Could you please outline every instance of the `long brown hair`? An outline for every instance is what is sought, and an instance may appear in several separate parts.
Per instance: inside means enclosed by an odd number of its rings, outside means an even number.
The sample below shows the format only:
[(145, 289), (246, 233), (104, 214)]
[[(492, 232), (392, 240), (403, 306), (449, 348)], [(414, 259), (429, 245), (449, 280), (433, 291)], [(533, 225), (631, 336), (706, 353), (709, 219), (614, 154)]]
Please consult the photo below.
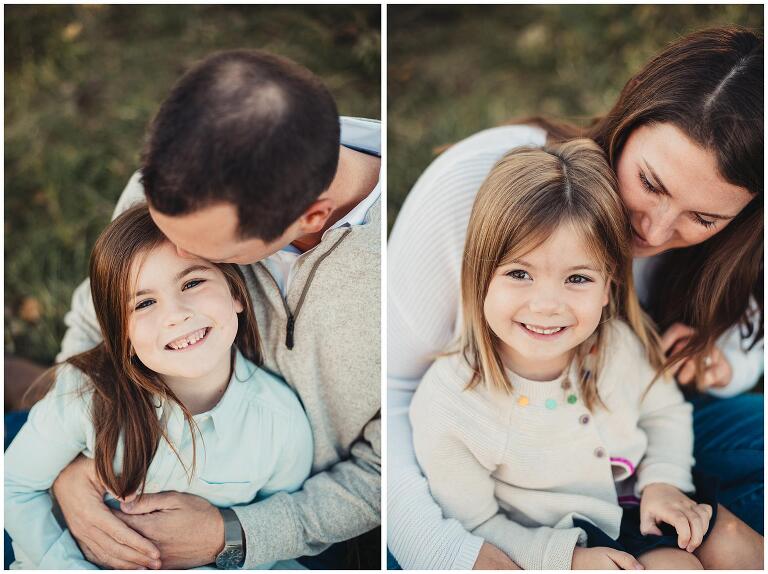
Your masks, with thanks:
[(610, 282), (609, 303), (593, 338), (588, 339), (576, 352), (576, 361), (582, 364), (592, 345), (597, 345), (598, 362), (581, 381), (582, 398), (590, 410), (598, 401), (597, 384), (605, 337), (603, 324), (613, 317), (622, 316), (642, 342), (653, 365), (659, 369), (662, 359), (655, 331), (639, 305), (632, 281), (631, 231), (628, 217), (618, 194), (616, 179), (601, 149), (590, 139), (578, 139), (542, 148), (517, 148), (506, 154), (494, 167), (478, 191), (469, 221), (461, 274), (462, 311), (464, 318), (461, 348), (467, 362), (474, 372), (467, 388), (471, 388), (483, 381), (492, 386), (510, 392), (512, 388), (495, 345), (496, 338), (484, 318), (484, 303), (491, 280), (499, 266), (513, 258), (518, 258), (540, 245), (561, 225), (572, 224)]
[[(192, 434), (193, 446), (192, 470), (194, 469), (196, 426), (190, 412), (165, 383), (161, 376), (144, 366), (132, 350), (128, 335), (128, 327), (131, 293), (131, 271), (133, 263), (168, 241), (151, 219), (146, 205), (139, 205), (128, 210), (115, 219), (100, 235), (93, 249), (90, 261), (90, 286), (96, 314), (104, 341), (93, 349), (69, 358), (66, 362), (78, 368), (88, 376), (88, 391), (92, 391), (91, 416), (95, 432), (95, 461), (97, 476), (111, 492), (121, 497), (143, 490), (147, 472), (162, 437), (166, 440), (184, 465), (178, 452), (167, 436), (156, 411), (157, 401), (163, 399), (176, 403), (181, 409)], [(233, 297), (243, 304), (243, 311), (238, 316), (238, 331), (234, 342), (243, 355), (256, 364), (261, 364), (260, 344), (252, 305), (243, 276), (235, 264), (214, 264), (224, 275)], [(119, 475), (114, 471), (118, 442), (123, 439), (122, 463)]]
[(552, 142), (579, 136), (592, 138), (602, 147), (614, 169), (629, 135), (636, 127), (656, 123), (671, 123), (702, 148), (715, 153), (719, 174), (725, 181), (748, 190), (753, 196), (751, 202), (719, 233), (702, 243), (670, 251), (655, 270), (648, 309), (662, 331), (678, 320), (694, 328), (696, 333), (684, 347), (667, 357), (667, 367), (683, 358), (695, 358), (701, 374), (703, 354), (728, 328), (739, 324), (743, 340), (751, 348), (763, 338), (764, 303), (763, 293), (763, 37), (744, 28), (714, 28), (693, 33), (671, 44), (628, 81), (612, 109), (588, 127), (582, 128), (541, 118), (528, 118), (527, 122), (545, 128)]

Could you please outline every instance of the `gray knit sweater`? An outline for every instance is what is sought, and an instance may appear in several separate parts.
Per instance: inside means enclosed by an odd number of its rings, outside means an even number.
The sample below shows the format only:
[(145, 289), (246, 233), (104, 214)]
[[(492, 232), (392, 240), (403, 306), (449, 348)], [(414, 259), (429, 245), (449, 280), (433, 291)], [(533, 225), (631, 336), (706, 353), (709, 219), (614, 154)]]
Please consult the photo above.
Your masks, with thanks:
[[(312, 475), (300, 490), (291, 494), (279, 493), (253, 504), (234, 508), (246, 533), (246, 569), (267, 562), (317, 554), (333, 543), (360, 535), (380, 524), (380, 449), (380, 210), (380, 198), (369, 210), (364, 225), (328, 229), (319, 245), (301, 256), (285, 298), (262, 263), (242, 267), (252, 296), (265, 358), (265, 368), (284, 378), (296, 391), (311, 422), (314, 444)], [(101, 339), (87, 280), (73, 294), (72, 309), (64, 319), (68, 327), (58, 361), (95, 346)], [(144, 198), (138, 175), (129, 182), (118, 203), (115, 215)], [(289, 311), (293, 318), (292, 338), (289, 334)]]

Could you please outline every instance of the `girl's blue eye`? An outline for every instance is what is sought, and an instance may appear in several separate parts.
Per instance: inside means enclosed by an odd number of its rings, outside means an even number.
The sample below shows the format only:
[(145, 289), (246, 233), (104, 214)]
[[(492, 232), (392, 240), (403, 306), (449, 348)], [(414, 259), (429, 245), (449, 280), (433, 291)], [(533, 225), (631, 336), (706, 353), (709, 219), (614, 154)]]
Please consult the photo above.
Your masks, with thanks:
[(567, 278), (566, 282), (568, 283), (581, 285), (582, 284), (593, 282), (591, 278), (581, 275), (575, 274), (577, 275), (572, 275)]
[(147, 299), (138, 303), (135, 308), (136, 311), (147, 308), (156, 302), (152, 299)]
[(204, 282), (206, 280), (200, 279), (194, 279), (196, 280), (191, 280), (184, 283), (182, 290), (185, 290), (196, 287), (198, 285)]
[(530, 275), (526, 271), (517, 269), (507, 272), (506, 275), (514, 279), (519, 280), (526, 280), (531, 279)]

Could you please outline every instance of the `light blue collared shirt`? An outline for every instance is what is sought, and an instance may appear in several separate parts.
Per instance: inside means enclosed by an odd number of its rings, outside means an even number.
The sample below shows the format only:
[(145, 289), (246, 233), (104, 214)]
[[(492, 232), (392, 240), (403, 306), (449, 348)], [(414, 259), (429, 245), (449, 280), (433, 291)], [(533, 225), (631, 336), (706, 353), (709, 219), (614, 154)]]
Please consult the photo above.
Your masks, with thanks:
[[(159, 402), (157, 414), (165, 423), (168, 435), (184, 462), (183, 466), (167, 442), (161, 439), (147, 475), (145, 493), (173, 490), (197, 495), (220, 507), (246, 504), (279, 491), (297, 491), (309, 475), (313, 456), (312, 435), (308, 420), (296, 395), (284, 382), (244, 358), (238, 350), (232, 378), (219, 403), (209, 411), (193, 416), (199, 428), (195, 469), (191, 479), (188, 474), (192, 467), (192, 435), (179, 407), (168, 401)], [(98, 569), (84, 558), (69, 531), (61, 527), (51, 512), (52, 500), (48, 490), (61, 470), (80, 453), (93, 458), (95, 434), (89, 413), (92, 391), (80, 392), (86, 379), (80, 371), (69, 365), (59, 367), (55, 387), (30, 410), (29, 418), (5, 453), (5, 527), (12, 539), (16, 560), (11, 568), (58, 569)], [(119, 472), (123, 443), (117, 449), (115, 468)]]

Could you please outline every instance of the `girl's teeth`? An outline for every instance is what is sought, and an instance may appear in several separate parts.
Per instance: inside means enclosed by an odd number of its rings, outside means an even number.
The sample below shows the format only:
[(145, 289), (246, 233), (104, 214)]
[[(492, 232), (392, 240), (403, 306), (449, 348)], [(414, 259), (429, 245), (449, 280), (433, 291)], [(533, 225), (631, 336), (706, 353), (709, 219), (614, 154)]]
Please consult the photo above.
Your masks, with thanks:
[(182, 349), (197, 342), (202, 339), (205, 334), (205, 328), (204, 328), (185, 339), (169, 344), (170, 347), (176, 350)]
[(562, 330), (564, 327), (559, 327), (548, 329), (544, 329), (532, 326), (532, 325), (525, 324), (526, 328), (536, 333), (541, 334), (547, 335), (556, 333)]

